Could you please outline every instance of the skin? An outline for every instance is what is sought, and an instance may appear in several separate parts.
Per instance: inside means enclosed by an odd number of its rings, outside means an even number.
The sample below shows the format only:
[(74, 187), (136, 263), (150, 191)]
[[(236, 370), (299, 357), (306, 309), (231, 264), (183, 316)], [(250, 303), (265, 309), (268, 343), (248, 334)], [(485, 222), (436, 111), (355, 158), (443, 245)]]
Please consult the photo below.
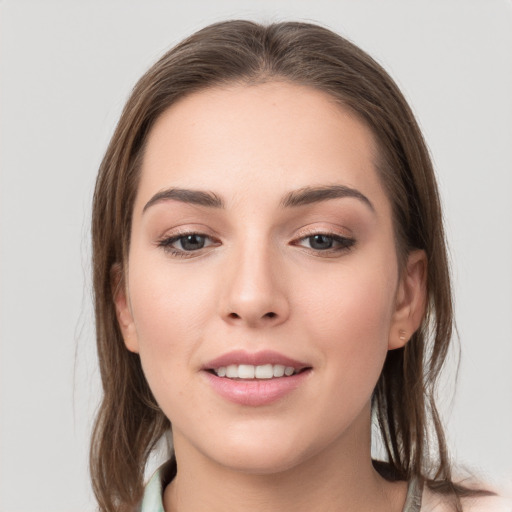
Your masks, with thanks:
[[(413, 251), (402, 269), (398, 267), (390, 203), (375, 169), (376, 147), (371, 131), (355, 116), (318, 90), (292, 84), (275, 82), (251, 86), (237, 85), (198, 92), (183, 99), (163, 113), (150, 133), (134, 208), (130, 250), (123, 282), (115, 298), (118, 316), (127, 349), (140, 354), (143, 369), (158, 403), (172, 423), (179, 474), (165, 490), (165, 511), (238, 511), (245, 507), (260, 511), (401, 510), (405, 499), (405, 483), (388, 483), (372, 469), (370, 449), (370, 399), (388, 350), (402, 346), (419, 326), (424, 312), (426, 263), (424, 252)], [(301, 385), (283, 399), (258, 407), (235, 404), (216, 394), (201, 370), (205, 363), (232, 350), (255, 352), (270, 349), (308, 364), (311, 369)], [(372, 205), (357, 197), (340, 197), (294, 207), (282, 207), (283, 196), (301, 188), (334, 185), (349, 187), (364, 195)], [(211, 208), (166, 198), (146, 206), (157, 193), (172, 187), (213, 192), (225, 202), (224, 208)], [(186, 251), (176, 236), (191, 232), (206, 235), (204, 248)], [(314, 233), (354, 240), (350, 248), (334, 240), (332, 249), (319, 249), (311, 237)]]

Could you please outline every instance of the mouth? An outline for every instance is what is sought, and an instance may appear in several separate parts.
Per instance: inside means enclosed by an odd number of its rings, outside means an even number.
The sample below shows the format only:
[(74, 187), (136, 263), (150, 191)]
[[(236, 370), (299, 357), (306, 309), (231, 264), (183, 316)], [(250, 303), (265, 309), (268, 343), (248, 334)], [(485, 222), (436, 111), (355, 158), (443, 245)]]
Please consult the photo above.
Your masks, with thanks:
[(306, 363), (295, 360), (273, 351), (262, 351), (255, 353), (249, 353), (245, 351), (234, 351), (223, 355), (211, 361), (201, 368), (210, 387), (222, 398), (239, 405), (246, 406), (263, 406), (278, 402), (285, 397), (293, 393), (307, 381), (312, 372), (312, 366)]
[(296, 368), (292, 366), (287, 366), (280, 364), (265, 364), (261, 365), (241, 364), (232, 364), (227, 366), (222, 366), (208, 370), (211, 373), (219, 377), (230, 379), (245, 380), (252, 380), (257, 379), (266, 380), (285, 377), (290, 377), (308, 369), (308, 367)]
[(202, 369), (220, 378), (248, 380), (269, 380), (273, 379), (291, 377), (312, 368), (307, 363), (301, 362), (274, 351), (268, 350), (251, 353), (245, 351), (237, 350), (223, 355), (207, 363)]

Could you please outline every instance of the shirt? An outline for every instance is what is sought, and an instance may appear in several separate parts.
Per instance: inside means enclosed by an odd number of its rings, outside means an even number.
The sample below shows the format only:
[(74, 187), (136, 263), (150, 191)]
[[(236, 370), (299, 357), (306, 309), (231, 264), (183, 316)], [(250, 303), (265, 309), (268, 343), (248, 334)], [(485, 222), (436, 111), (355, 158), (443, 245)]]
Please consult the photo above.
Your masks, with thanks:
[[(146, 486), (142, 502), (138, 512), (164, 512), (163, 501), (163, 494), (165, 487), (176, 473), (176, 466), (175, 461), (171, 459), (157, 470), (151, 478)], [(420, 512), (421, 506), (423, 486), (415, 477), (409, 482), (407, 496), (402, 512)]]

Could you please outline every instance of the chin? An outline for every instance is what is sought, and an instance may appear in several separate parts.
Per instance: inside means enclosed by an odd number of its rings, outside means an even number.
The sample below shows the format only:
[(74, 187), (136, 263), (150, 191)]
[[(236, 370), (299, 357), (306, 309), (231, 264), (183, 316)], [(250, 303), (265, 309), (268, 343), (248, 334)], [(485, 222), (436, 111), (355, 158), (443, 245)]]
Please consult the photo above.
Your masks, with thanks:
[(269, 432), (265, 434), (224, 437), (223, 439), (203, 447), (203, 453), (213, 461), (227, 469), (242, 473), (256, 475), (273, 475), (285, 472), (297, 467), (325, 448), (324, 446), (317, 446), (317, 442), (306, 442), (299, 432), (295, 433), (287, 431), (288, 432)]
[(237, 453), (232, 456), (227, 456), (223, 453), (222, 460), (217, 461), (225, 467), (237, 472), (253, 475), (274, 475), (288, 471), (300, 465), (306, 457), (302, 457), (295, 450), (291, 453), (271, 453), (266, 449), (260, 448), (257, 450), (248, 450), (244, 453)]

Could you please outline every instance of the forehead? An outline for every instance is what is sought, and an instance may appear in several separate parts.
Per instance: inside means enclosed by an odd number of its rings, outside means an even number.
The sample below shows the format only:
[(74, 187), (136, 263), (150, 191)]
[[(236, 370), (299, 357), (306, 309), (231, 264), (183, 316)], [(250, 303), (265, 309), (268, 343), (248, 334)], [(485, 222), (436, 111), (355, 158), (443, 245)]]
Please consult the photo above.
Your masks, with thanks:
[(170, 186), (213, 190), (234, 201), (246, 191), (256, 188), (263, 197), (269, 198), (281, 192), (313, 185), (338, 184), (357, 188), (377, 199), (384, 194), (376, 170), (376, 145), (371, 131), (358, 117), (327, 94), (307, 86), (280, 82), (272, 82), (256, 85), (236, 85), (207, 89), (187, 96), (166, 110), (156, 122), (149, 135), (143, 160), (141, 179), (137, 196), (136, 210), (157, 191)]

